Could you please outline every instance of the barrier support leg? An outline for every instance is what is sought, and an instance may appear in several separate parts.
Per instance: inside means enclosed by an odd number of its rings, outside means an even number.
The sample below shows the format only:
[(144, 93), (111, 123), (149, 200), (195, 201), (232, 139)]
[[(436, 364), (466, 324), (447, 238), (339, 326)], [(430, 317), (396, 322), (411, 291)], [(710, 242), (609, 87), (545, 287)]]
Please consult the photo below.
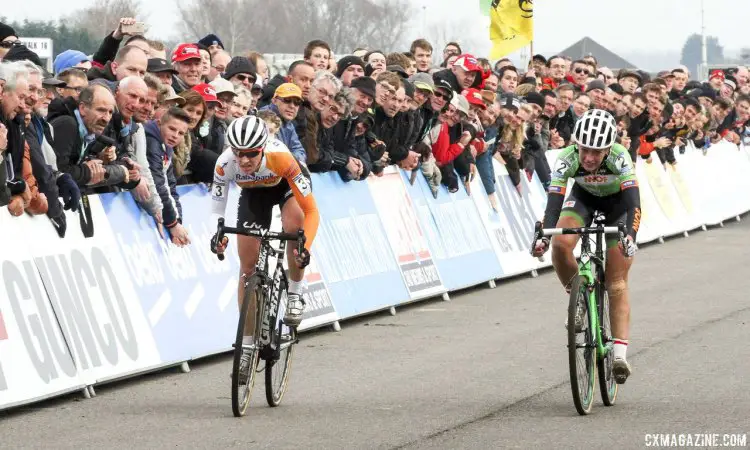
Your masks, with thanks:
[(707, 231), (707, 227), (705, 224), (701, 226), (701, 230), (703, 231)]
[(180, 369), (182, 373), (189, 373), (191, 370), (187, 361), (185, 361), (180, 365)]
[(95, 389), (93, 385), (89, 385), (87, 389), (89, 393), (90, 397), (91, 398), (96, 397), (96, 394)]
[(452, 301), (451, 300), (448, 292), (442, 294), (442, 300), (448, 302)]
[(722, 221), (720, 222), (718, 223), (720, 224), (718, 224), (720, 228), (724, 228), (724, 222)]
[(539, 275), (537, 270), (535, 269), (530, 272), (532, 278), (537, 278)]
[(87, 386), (83, 388), (82, 387), (81, 392), (86, 399), (90, 399), (91, 397), (90, 390), (89, 392), (88, 386)]
[(390, 315), (395, 316), (396, 314), (396, 310), (395, 306), (392, 306), (389, 310)]
[(332, 324), (332, 328), (334, 332), (339, 332), (341, 331), (341, 327), (339, 321), (337, 321)]
[(689, 237), (689, 233), (688, 231), (684, 231), (683, 234), (683, 235), (685, 238)]
[(488, 286), (490, 289), (494, 289), (496, 288), (496, 284), (495, 280), (489, 280), (488, 282)]
[(659, 237), (658, 240), (659, 244), (664, 244), (665, 242), (665, 241), (663, 237)]
[(736, 216), (736, 220), (737, 222), (741, 222), (741, 218), (738, 214), (738, 216)]

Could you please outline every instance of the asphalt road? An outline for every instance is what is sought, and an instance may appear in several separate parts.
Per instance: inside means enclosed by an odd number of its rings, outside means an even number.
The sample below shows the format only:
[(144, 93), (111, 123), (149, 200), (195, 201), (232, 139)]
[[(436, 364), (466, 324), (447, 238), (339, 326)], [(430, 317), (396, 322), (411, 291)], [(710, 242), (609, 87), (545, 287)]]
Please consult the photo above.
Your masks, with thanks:
[(0, 448), (70, 448), (372, 448), (445, 449), (610, 447), (620, 449), (645, 447), (655, 433), (719, 433), (718, 442), (723, 443), (723, 433), (750, 434), (750, 394), (746, 388), (750, 371), (750, 245), (750, 217), (741, 222), (642, 248), (631, 275), (633, 325), (629, 357), (635, 372), (619, 393), (617, 405), (607, 409), (598, 401), (589, 417), (578, 417), (570, 395), (564, 325), (566, 299), (551, 270), (536, 279), (526, 277), (504, 282), (494, 290), (480, 288), (454, 295), (452, 302), (432, 301), (401, 309), (396, 316), (382, 314), (343, 324), (341, 333), (325, 331), (304, 335), (294, 362), (290, 389), (279, 409), (266, 407), (261, 378), (247, 416), (241, 419), (232, 418), (229, 394), (230, 358), (223, 356), (192, 364), (191, 374), (172, 370), (97, 388), (97, 397), (85, 401), (74, 395), (0, 414)]

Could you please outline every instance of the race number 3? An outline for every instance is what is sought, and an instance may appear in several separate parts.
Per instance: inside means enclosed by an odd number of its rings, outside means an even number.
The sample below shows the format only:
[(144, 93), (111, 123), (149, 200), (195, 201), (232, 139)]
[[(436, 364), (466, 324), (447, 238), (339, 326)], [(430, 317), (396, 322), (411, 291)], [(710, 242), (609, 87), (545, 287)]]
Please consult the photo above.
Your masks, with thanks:
[(311, 192), (311, 186), (309, 180), (301, 173), (294, 177), (293, 181), (296, 186), (302, 195), (303, 197), (307, 197)]

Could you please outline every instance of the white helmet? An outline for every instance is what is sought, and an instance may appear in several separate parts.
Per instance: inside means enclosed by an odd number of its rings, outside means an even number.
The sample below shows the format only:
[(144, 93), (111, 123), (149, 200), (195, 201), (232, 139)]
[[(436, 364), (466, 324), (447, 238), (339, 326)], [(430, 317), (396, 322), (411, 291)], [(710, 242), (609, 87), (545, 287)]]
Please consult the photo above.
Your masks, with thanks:
[(617, 126), (614, 118), (609, 112), (599, 109), (592, 109), (583, 114), (576, 124), (573, 134), (574, 141), (580, 146), (593, 149), (608, 149), (614, 144), (617, 134)]
[(248, 115), (233, 120), (227, 129), (226, 134), (227, 141), (231, 147), (239, 150), (259, 148), (264, 148), (268, 139), (268, 132), (267, 127), (264, 121), (256, 116)]

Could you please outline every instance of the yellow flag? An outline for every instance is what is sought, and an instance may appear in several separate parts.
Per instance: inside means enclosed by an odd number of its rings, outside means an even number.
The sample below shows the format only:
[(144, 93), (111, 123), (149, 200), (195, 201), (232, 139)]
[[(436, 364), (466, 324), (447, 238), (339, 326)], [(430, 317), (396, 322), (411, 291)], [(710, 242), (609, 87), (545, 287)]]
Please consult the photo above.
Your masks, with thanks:
[(490, 12), (490, 35), (493, 45), (490, 55), (490, 59), (499, 59), (529, 44), (533, 39), (533, 0), (492, 0)]

